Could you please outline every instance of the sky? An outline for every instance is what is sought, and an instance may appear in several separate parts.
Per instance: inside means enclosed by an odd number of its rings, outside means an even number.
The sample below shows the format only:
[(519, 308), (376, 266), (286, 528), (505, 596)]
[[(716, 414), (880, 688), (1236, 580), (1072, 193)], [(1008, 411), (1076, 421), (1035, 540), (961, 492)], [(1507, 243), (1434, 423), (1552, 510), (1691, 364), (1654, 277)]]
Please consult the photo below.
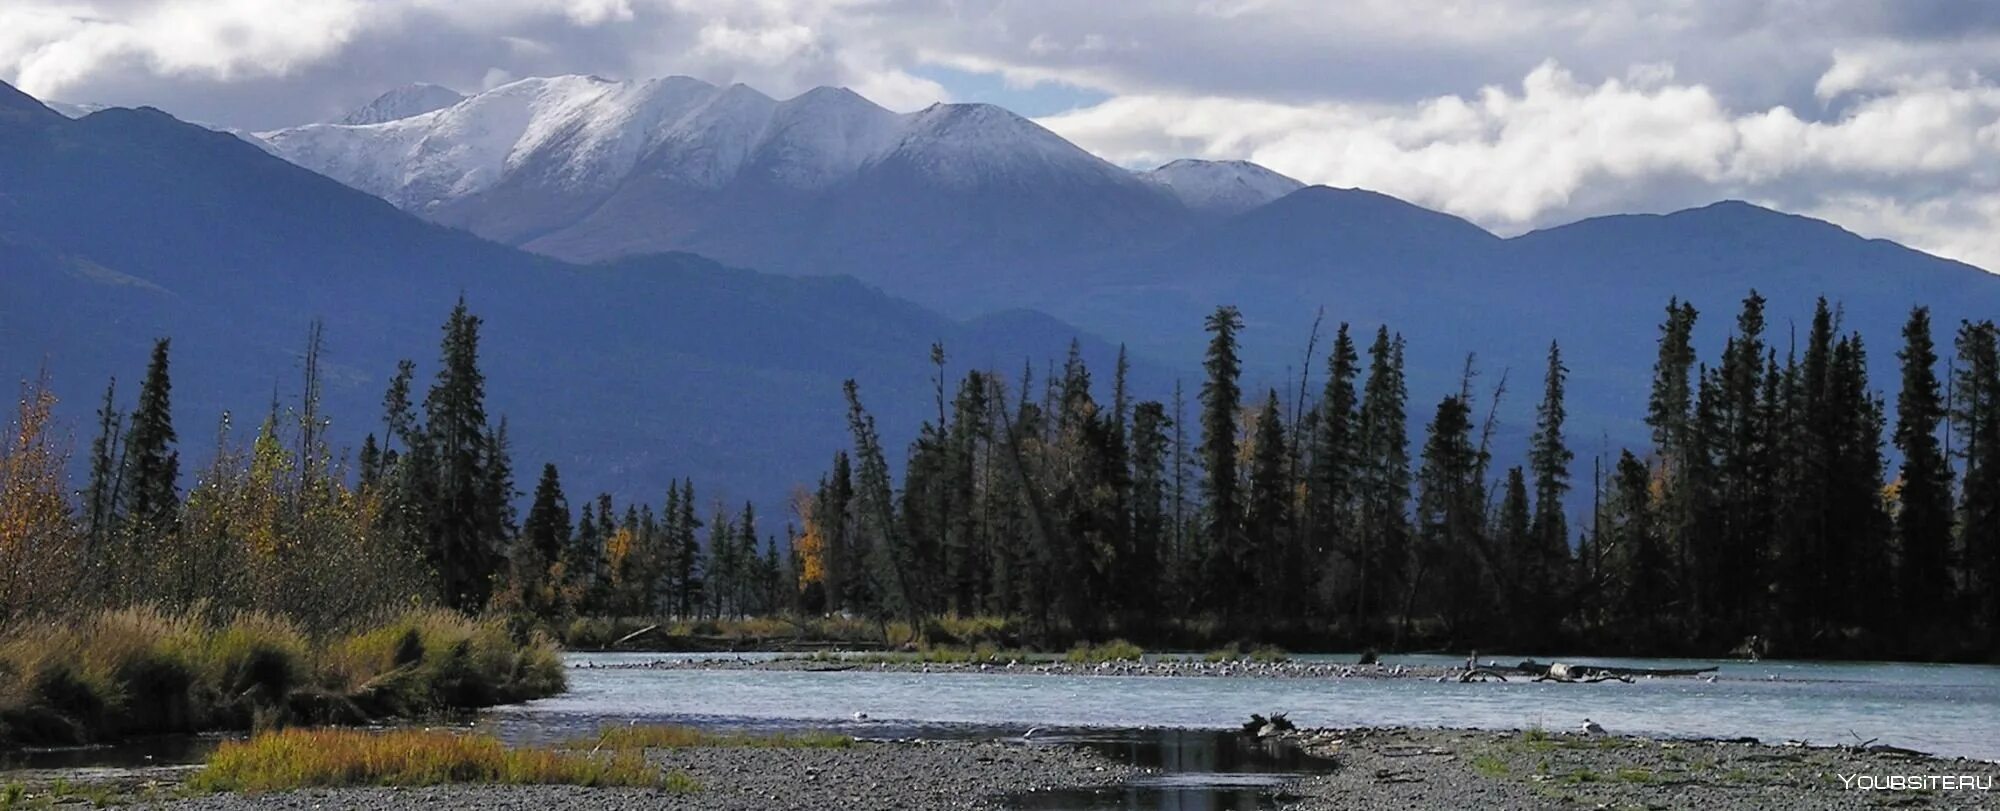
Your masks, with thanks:
[(913, 110), (938, 101), (989, 101), (1016, 110), (1111, 161), (1138, 168), (1184, 157), (1250, 159), (1307, 182), (1368, 188), (1461, 216), (1506, 235), (1612, 212), (1664, 212), (1733, 197), (1830, 220), (1856, 231), (2000, 271), (2000, 3), (1953, 0), (1339, 0), (1169, 0), (1153, 2), (1050, 0), (8, 0), (0, 6), (0, 78), (46, 100), (159, 107), (191, 121), (258, 130), (334, 118), (392, 87), (423, 80), (472, 93), (518, 78), (579, 72), (629, 80), (683, 74), (718, 83), (743, 82), (781, 99), (818, 85), (845, 85), (892, 109)]

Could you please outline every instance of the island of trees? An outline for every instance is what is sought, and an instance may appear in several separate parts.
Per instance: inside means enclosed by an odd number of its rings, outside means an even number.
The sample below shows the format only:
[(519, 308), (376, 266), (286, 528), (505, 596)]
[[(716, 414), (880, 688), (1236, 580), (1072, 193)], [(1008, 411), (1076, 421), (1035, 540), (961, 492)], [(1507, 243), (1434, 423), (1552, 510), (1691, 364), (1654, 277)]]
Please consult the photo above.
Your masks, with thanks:
[[(1988, 659), (2000, 656), (2000, 330), (1991, 322), (1957, 324), (1941, 350), (1926, 309), (1914, 309), (1900, 338), (1901, 379), (1892, 407), (1867, 380), (1864, 336), (1841, 330), (1837, 309), (1821, 300), (1802, 349), (1780, 351), (1766, 338), (1763, 298), (1745, 298), (1719, 358), (1697, 357), (1695, 306), (1675, 300), (1664, 309), (1646, 414), (1652, 445), (1580, 461), (1566, 436), (1562, 348), (1551, 343), (1527, 448), (1493, 447), (1500, 387), (1480, 392), (1470, 357), (1460, 387), (1436, 400), (1421, 436), (1413, 438), (1401, 336), (1385, 328), (1357, 336), (1340, 324), (1310, 378), (1284, 390), (1244, 391), (1237, 310), (1223, 306), (1207, 319), (1208, 349), (1200, 388), (1162, 402), (1131, 397), (1122, 353), (1107, 392), (1075, 351), (1052, 373), (967, 371), (953, 381), (944, 347), (933, 346), (935, 410), (895, 470), (857, 385), (844, 390), (853, 446), (837, 455), (815, 486), (798, 491), (781, 535), (752, 508), (701, 503), (691, 481), (666, 483), (661, 503), (616, 505), (608, 494), (572, 505), (554, 464), (541, 467), (522, 514), (505, 424), (487, 413), (477, 354), (481, 321), (462, 303), (450, 314), (435, 375), (422, 395), (415, 363), (402, 363), (385, 394), (382, 424), (350, 457), (332, 450), (319, 404), (318, 329), (308, 338), (303, 389), (292, 407), (271, 406), (246, 443), (225, 415), (209, 463), (182, 489), (166, 340), (158, 343), (130, 413), (106, 390), (82, 488), (70, 487), (45, 385), (29, 384), (0, 464), (0, 623), (131, 604), (275, 612), (312, 629), (348, 628), (388, 606), (418, 603), (510, 616), (517, 635), (591, 618), (847, 617), (918, 642), (949, 636), (951, 621), (986, 616), (1017, 644), (1051, 647), (1117, 636), (1167, 648), (1246, 642), (1301, 648)], [(1519, 451), (1526, 464), (1498, 471), (1492, 459)]]

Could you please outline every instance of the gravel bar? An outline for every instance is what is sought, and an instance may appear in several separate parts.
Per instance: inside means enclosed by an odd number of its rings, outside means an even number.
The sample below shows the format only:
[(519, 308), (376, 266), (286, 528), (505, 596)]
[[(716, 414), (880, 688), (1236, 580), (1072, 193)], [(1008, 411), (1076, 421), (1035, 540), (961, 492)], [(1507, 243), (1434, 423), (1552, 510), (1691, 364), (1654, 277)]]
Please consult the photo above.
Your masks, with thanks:
[(656, 790), (537, 786), (460, 785), (416, 788), (364, 788), (298, 791), (258, 795), (221, 794), (136, 806), (211, 811), (255, 809), (518, 809), (522, 811), (642, 809), (769, 809), (773, 811), (820, 811), (830, 809), (999, 809), (999, 795), (1037, 788), (1115, 785), (1136, 771), (1078, 748), (982, 742), (863, 742), (843, 749), (706, 748), (647, 751), (647, 760), (663, 769), (685, 771), (701, 785), (696, 793), (676, 794)]

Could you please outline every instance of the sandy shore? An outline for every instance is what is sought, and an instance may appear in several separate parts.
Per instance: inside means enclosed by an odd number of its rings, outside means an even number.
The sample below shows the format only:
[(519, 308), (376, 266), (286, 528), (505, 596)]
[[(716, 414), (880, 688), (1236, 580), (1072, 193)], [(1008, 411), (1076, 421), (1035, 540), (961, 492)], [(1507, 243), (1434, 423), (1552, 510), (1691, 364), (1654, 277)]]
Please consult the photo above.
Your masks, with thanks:
[[(1403, 729), (1350, 729), (1295, 732), (1288, 740), (1330, 763), (1327, 772), (1300, 776), (1276, 790), (1278, 807), (1305, 809), (1420, 808), (1690, 808), (1725, 809), (2000, 808), (2000, 791), (1948, 786), (1940, 779), (1924, 790), (1859, 790), (1858, 774), (1884, 785), (1890, 776), (1965, 776), (1972, 785), (1994, 785), (2000, 764), (1884, 752), (1725, 742), (1665, 741), (1612, 736)], [(297, 808), (588, 809), (996, 809), (1008, 807), (1005, 795), (1054, 789), (1115, 786), (1159, 776), (1084, 748), (1058, 744), (917, 741), (860, 743), (849, 749), (702, 749), (649, 751), (648, 760), (664, 769), (684, 770), (702, 785), (696, 794), (551, 786), (461, 786), (319, 790), (257, 795), (180, 796), (176, 784), (185, 771), (151, 770), (144, 781), (79, 771), (66, 772), (72, 801), (90, 798), (145, 807), (224, 810)], [(30, 802), (48, 792), (53, 773), (25, 779)]]

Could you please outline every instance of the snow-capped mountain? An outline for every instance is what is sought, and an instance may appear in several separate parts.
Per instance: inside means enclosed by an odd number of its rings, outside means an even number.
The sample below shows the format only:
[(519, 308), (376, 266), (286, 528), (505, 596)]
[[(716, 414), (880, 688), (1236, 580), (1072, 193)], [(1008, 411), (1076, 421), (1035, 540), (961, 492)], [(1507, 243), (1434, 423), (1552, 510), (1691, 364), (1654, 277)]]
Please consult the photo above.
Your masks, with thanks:
[(449, 88), (433, 84), (417, 83), (391, 90), (345, 116), (339, 123), (349, 125), (366, 125), (398, 120), (453, 106), (467, 98), (462, 94)]
[(1238, 214), (1274, 201), (1303, 187), (1303, 183), (1257, 164), (1240, 160), (1217, 161), (1182, 159), (1142, 173), (1140, 177), (1165, 187), (1192, 210), (1227, 215)]
[[(414, 212), (497, 240), (578, 261), (671, 250), (695, 251), (731, 262), (789, 272), (854, 274), (879, 283), (901, 282), (917, 267), (927, 278), (944, 267), (999, 273), (1034, 256), (1120, 247), (1149, 239), (1190, 219), (1240, 211), (1241, 201), (1271, 195), (1276, 175), (1248, 164), (1143, 177), (1093, 155), (1027, 119), (990, 104), (939, 104), (907, 115), (889, 111), (846, 89), (822, 87), (781, 102), (742, 84), (720, 87), (686, 77), (620, 83), (586, 75), (523, 79), (434, 110), (374, 123), (318, 124), (255, 134), (278, 155)], [(394, 113), (412, 92), (385, 95)]]

